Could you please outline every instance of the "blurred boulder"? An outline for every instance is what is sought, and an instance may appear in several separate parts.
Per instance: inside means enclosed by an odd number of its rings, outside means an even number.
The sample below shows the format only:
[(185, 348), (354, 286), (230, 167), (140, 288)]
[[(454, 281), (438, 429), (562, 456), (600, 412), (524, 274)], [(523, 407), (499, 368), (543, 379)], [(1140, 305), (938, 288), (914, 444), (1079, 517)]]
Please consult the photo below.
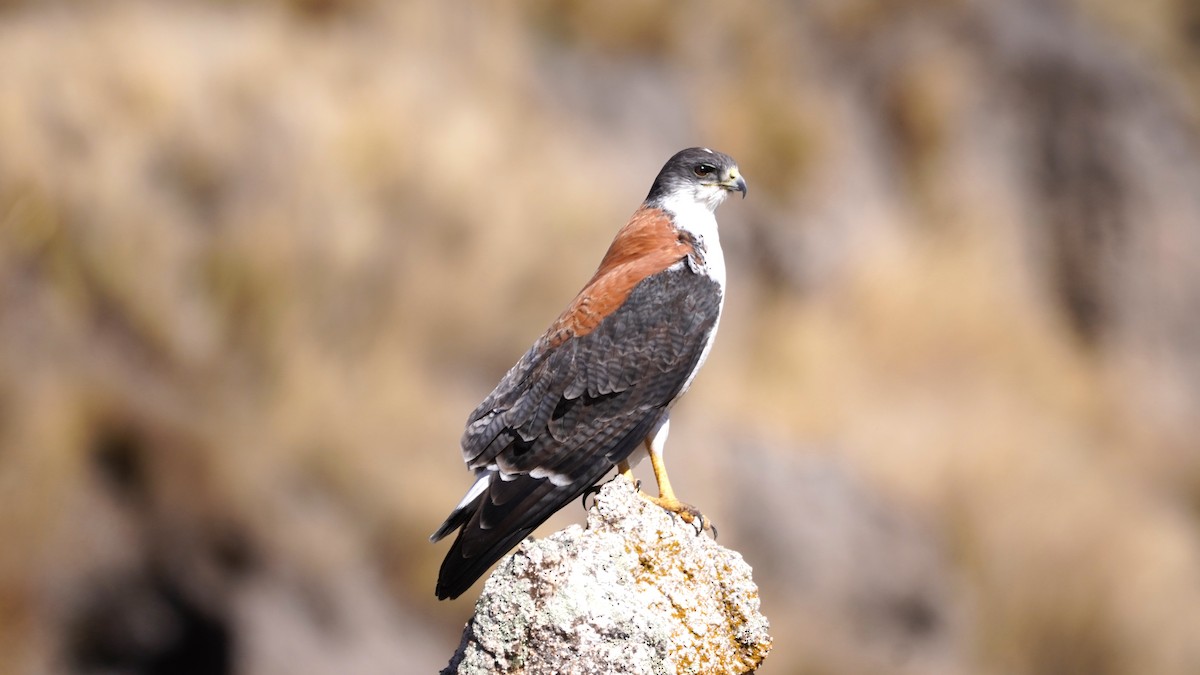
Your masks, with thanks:
[(758, 669), (771, 647), (767, 618), (759, 611), (758, 589), (742, 556), (697, 533), (695, 527), (639, 497), (633, 485), (619, 476), (602, 487), (588, 516), (587, 530), (575, 524), (542, 540), (527, 540), (489, 577), (460, 647), (443, 675), (460, 675), (518, 671), (530, 675), (562, 673), (747, 673)]

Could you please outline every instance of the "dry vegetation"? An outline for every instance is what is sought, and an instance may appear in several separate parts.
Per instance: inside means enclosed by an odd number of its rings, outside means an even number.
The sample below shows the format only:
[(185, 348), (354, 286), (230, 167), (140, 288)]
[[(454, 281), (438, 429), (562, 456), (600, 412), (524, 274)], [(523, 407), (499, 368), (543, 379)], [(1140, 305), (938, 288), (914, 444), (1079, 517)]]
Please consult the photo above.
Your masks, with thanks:
[[(0, 2), (0, 533), (0, 673), (430, 673), (451, 655), (471, 602), (434, 603), (432, 588), (442, 549), (424, 540), (468, 483), (455, 447), (467, 413), (583, 282), (665, 157), (686, 144), (709, 144), (739, 158), (751, 195), (721, 209), (732, 289), (714, 357), (675, 419), (671, 459), (682, 496), (705, 508), (755, 569), (777, 644), (763, 673), (1200, 673), (1200, 16), (1195, 3), (862, 1), (676, 2), (403, 3), (299, 0), (292, 2), (72, 3)], [(551, 526), (582, 517), (569, 508)]]

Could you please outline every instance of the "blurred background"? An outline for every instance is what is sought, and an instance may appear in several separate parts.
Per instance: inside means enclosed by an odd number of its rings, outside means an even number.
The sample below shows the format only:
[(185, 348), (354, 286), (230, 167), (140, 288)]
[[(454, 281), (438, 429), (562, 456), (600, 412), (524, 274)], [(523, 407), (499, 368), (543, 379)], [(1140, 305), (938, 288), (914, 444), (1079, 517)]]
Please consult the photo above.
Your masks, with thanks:
[[(0, 673), (223, 674), (434, 673), (451, 657), (480, 586), (453, 603), (434, 601), (435, 572), (446, 547), (426, 540), (470, 483), (457, 447), (466, 415), (569, 301), (673, 151), (706, 144), (737, 157), (751, 192), (719, 210), (730, 280), (722, 331), (706, 368), (675, 414), (667, 457), (680, 497), (702, 508), (753, 567), (776, 642), (762, 673), (1196, 674), (1200, 668), (1200, 7), (1194, 0), (963, 0), (651, 1), (485, 3), (298, 0), (83, 3), (0, 1), (0, 610)], [(584, 519), (572, 504), (538, 533)]]

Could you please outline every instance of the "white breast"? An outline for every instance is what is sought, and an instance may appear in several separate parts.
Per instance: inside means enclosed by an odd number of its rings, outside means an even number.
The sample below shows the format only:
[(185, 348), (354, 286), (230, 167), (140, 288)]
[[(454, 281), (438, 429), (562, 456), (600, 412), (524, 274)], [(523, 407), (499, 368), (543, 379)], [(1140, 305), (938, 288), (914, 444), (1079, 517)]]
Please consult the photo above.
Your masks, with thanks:
[(662, 208), (672, 214), (675, 225), (693, 235), (703, 251), (705, 273), (721, 285), (723, 299), (726, 277), (725, 263), (719, 237), (718, 227), (713, 210), (716, 205), (694, 199), (691, 195), (673, 195), (662, 201)]
[(724, 302), (726, 279), (726, 267), (719, 237), (718, 227), (713, 210), (717, 205), (697, 200), (688, 195), (681, 198), (673, 195), (662, 202), (662, 208), (673, 215), (674, 224), (694, 236), (703, 258), (702, 272), (718, 283), (720, 290), (720, 297), (717, 320), (708, 336), (696, 366), (686, 379), (680, 394), (686, 392), (710, 353), (719, 324)]

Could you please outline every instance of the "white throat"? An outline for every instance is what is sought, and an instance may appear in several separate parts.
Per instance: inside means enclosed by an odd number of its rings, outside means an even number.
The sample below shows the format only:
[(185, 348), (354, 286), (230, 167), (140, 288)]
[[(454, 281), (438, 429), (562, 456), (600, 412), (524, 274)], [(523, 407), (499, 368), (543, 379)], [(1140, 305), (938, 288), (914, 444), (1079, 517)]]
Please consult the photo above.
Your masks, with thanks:
[(724, 198), (726, 192), (718, 188), (708, 200), (699, 195), (690, 192), (676, 191), (660, 201), (661, 208), (672, 214), (675, 225), (693, 235), (702, 250), (705, 272), (724, 289), (726, 280), (726, 270), (714, 210)]
[(718, 195), (676, 192), (660, 202), (661, 208), (670, 213), (676, 226), (688, 232), (695, 238), (697, 247), (702, 249), (703, 265), (702, 271), (719, 285), (720, 291), (717, 320), (707, 338), (696, 366), (683, 385), (681, 392), (686, 391), (711, 351), (724, 303), (726, 279), (726, 269), (714, 212), (726, 194), (718, 188)]

